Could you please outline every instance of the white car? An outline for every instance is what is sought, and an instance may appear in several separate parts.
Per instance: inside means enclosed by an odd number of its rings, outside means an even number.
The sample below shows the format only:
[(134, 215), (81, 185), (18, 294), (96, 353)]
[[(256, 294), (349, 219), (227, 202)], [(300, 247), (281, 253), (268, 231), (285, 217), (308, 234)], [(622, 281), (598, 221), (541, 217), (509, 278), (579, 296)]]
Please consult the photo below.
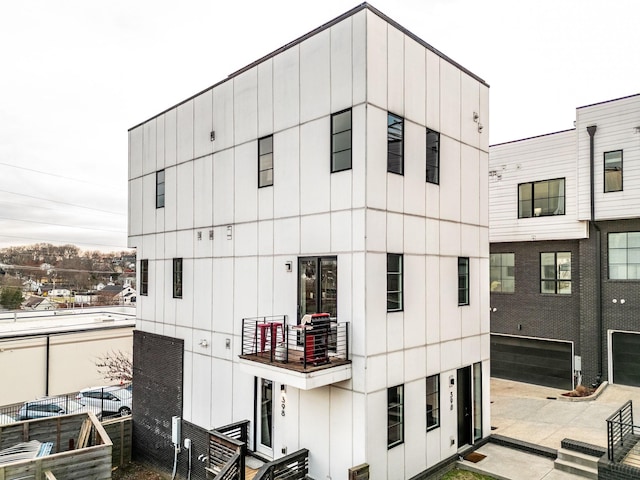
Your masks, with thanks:
[(104, 386), (102, 387), (96, 387), (86, 388), (80, 391), (76, 397), (76, 400), (84, 405), (100, 408), (106, 414), (117, 414), (121, 416), (131, 415), (131, 393), (128, 389), (112, 386)]
[(44, 418), (52, 417), (60, 415), (93, 411), (97, 418), (101, 419), (102, 415), (102, 411), (98, 408), (91, 406), (85, 406), (78, 402), (72, 399), (64, 397), (46, 397), (35, 401), (27, 402), (22, 406), (18, 412), (18, 419), (22, 420)]

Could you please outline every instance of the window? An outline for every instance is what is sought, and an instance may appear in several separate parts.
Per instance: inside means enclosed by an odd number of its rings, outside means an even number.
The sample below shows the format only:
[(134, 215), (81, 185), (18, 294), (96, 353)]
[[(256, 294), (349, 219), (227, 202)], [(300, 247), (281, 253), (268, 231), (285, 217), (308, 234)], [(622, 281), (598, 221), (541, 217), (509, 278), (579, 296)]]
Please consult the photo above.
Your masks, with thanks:
[(426, 131), (426, 180), (428, 183), (439, 184), (439, 146), (440, 136), (439, 132), (428, 129)]
[(490, 292), (498, 292), (513, 293), (515, 290), (515, 253), (492, 253), (490, 256)]
[(173, 258), (173, 298), (182, 298), (182, 291), (183, 269), (183, 263), (182, 258)]
[(156, 208), (163, 208), (165, 205), (165, 173), (164, 169), (156, 172)]
[(640, 232), (623, 232), (619, 233), (608, 233), (609, 279), (628, 280), (640, 280)]
[(259, 139), (258, 164), (258, 186), (260, 187), (273, 186), (273, 136), (271, 135), (266, 137)]
[(465, 305), (469, 305), (469, 258), (465, 257), (458, 257), (458, 305), (461, 306)]
[(298, 290), (299, 320), (306, 314), (323, 313), (329, 313), (331, 317), (337, 317), (337, 257), (303, 257), (298, 259)]
[(333, 114), (331, 118), (331, 127), (332, 131), (331, 140), (332, 155), (331, 164), (331, 173), (351, 169), (352, 165), (352, 122), (351, 109)]
[(571, 252), (553, 252), (549, 253), (541, 253), (541, 293), (552, 294), (571, 294)]
[(140, 261), (140, 295), (148, 295), (148, 272), (149, 274), (148, 265), (148, 259), (144, 259)]
[(542, 216), (561, 215), (565, 215), (565, 178), (559, 179), (549, 180), (519, 184), (518, 188), (519, 204), (518, 218), (525, 218)]
[(404, 424), (403, 385), (388, 388), (388, 448), (391, 448), (404, 442)]
[(388, 122), (387, 137), (388, 149), (387, 153), (388, 163), (387, 171), (393, 173), (403, 175), (403, 134), (404, 120), (403, 118), (390, 113), (388, 113)]
[(621, 149), (616, 151), (606, 152), (604, 154), (604, 192), (614, 192), (623, 190), (622, 185), (622, 167), (623, 153)]
[(426, 378), (426, 430), (428, 431), (436, 428), (440, 426), (439, 419), (439, 374), (434, 375)]
[(403, 308), (403, 254), (393, 254), (389, 253), (387, 256), (387, 311), (401, 311)]

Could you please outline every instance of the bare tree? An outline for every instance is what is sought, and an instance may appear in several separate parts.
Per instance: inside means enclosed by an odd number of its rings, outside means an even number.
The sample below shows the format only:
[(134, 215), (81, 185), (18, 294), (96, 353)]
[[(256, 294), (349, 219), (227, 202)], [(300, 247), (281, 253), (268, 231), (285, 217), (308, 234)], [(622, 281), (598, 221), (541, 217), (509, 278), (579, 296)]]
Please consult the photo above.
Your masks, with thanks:
[(117, 381), (121, 383), (128, 383), (133, 381), (133, 374), (132, 361), (129, 355), (119, 350), (101, 356), (96, 359), (95, 364), (101, 374), (106, 380), (113, 381)]

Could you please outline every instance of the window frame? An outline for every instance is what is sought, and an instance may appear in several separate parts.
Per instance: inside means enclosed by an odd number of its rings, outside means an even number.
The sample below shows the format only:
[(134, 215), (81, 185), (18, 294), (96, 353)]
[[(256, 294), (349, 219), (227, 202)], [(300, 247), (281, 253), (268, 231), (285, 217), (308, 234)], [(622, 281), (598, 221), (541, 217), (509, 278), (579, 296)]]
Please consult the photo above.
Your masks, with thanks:
[[(623, 170), (623, 152), (622, 148), (617, 150), (609, 151), (603, 153), (603, 193), (610, 193), (623, 191), (623, 183), (624, 179)], [(619, 161), (620, 183), (620, 189), (607, 189), (607, 154), (617, 154), (618, 152), (620, 156)], [(617, 171), (616, 169), (612, 171)]]
[[(458, 306), (466, 306), (470, 305), (470, 264), (469, 257), (458, 257)], [(461, 272), (461, 266), (464, 266), (466, 271)]]
[[(335, 173), (352, 169), (353, 136), (352, 130), (353, 120), (352, 108), (349, 108), (336, 112), (331, 115), (331, 173)], [(348, 121), (349, 125), (348, 129), (342, 130), (338, 132), (335, 131), (335, 122), (336, 118), (345, 114), (349, 112), (349, 119)], [(340, 150), (336, 150), (336, 140), (339, 135), (349, 131), (349, 147)], [(336, 155), (349, 151), (348, 158), (348, 166), (341, 168), (336, 168)]]
[[(426, 129), (426, 155), (425, 159), (426, 165), (426, 182), (432, 184), (439, 185), (440, 161), (440, 132), (427, 128)], [(433, 146), (429, 148), (429, 137), (431, 133), (436, 135), (435, 145), (435, 151)], [(430, 163), (430, 150), (435, 152), (435, 160)], [(435, 174), (432, 173), (430, 180), (430, 166), (432, 172), (435, 171)]]
[[(386, 259), (387, 265), (387, 281), (386, 285), (387, 297), (387, 312), (396, 312), (403, 311), (404, 303), (404, 286), (403, 282), (404, 278), (404, 263), (403, 254), (387, 253)], [(390, 290), (390, 277), (394, 276), (398, 278), (396, 280), (397, 282), (398, 290)], [(394, 271), (389, 271), (389, 263), (391, 258), (396, 258), (398, 268)], [(397, 304), (397, 308), (390, 308), (389, 303), (391, 301)], [(393, 294), (397, 297), (393, 301), (391, 299)]]
[[(440, 373), (426, 377), (426, 390), (425, 388), (426, 396), (425, 406), (426, 412), (426, 431), (428, 432), (436, 429), (440, 427), (440, 406), (441, 402), (440, 395)], [(430, 398), (435, 398), (431, 406), (431, 410), (428, 408), (430, 404), (428, 403)], [(432, 380), (432, 385), (436, 388), (430, 392), (430, 379)], [(431, 413), (432, 423), (430, 424), (429, 418), (429, 413)]]
[[(404, 175), (404, 118), (391, 112), (387, 112), (387, 172), (400, 175)], [(397, 169), (392, 168), (391, 156), (399, 156), (399, 161)], [(391, 148), (395, 143), (399, 143), (399, 153), (393, 152)], [(399, 131), (395, 129), (395, 125), (400, 124)], [(391, 123), (391, 119), (395, 119), (394, 123)], [(394, 166), (397, 162), (393, 162)]]
[(140, 259), (140, 294), (144, 296), (148, 296), (148, 287), (149, 263), (148, 259)]
[[(629, 263), (629, 234), (634, 234), (634, 237), (640, 236), (640, 231), (625, 231), (621, 232), (609, 232), (607, 236), (607, 279), (615, 281), (632, 282), (636, 282), (640, 280), (640, 263), (633, 262)], [(624, 241), (625, 247), (615, 247), (613, 250), (625, 250), (625, 260), (624, 264), (619, 262), (617, 263), (612, 263), (612, 243), (611, 239), (613, 235), (620, 236), (624, 235), (625, 239)], [(624, 277), (612, 277), (612, 265), (624, 265), (626, 273)], [(629, 278), (629, 265), (636, 265), (635, 270), (638, 272), (636, 277)], [(640, 250), (640, 247), (632, 246), (631, 249), (635, 251)]]
[[(392, 387), (387, 388), (387, 449), (390, 449), (404, 443), (404, 415), (404, 384), (400, 384)], [(399, 438), (392, 440), (391, 430), (399, 426)], [(398, 399), (400, 401), (392, 402), (393, 399)]]
[[(258, 188), (262, 188), (272, 186), (274, 185), (274, 138), (273, 134), (262, 137), (258, 139), (258, 167), (257, 171), (258, 179)], [(269, 184), (266, 180), (263, 184), (261, 173), (271, 171), (271, 181)], [(271, 166), (268, 168), (263, 168), (263, 162), (269, 154), (271, 157)], [(271, 149), (268, 151), (263, 151), (263, 144), (266, 140), (270, 140), (271, 144)]]
[(173, 298), (179, 299), (183, 297), (183, 258), (173, 258), (173, 283), (172, 281), (173, 289)]
[(164, 208), (165, 204), (166, 180), (166, 174), (164, 169), (156, 171), (156, 209), (160, 208)]
[[(554, 251), (552, 252), (540, 252), (539, 258), (540, 272), (539, 278), (540, 294), (547, 295), (556, 295), (569, 296), (573, 294), (572, 267), (573, 260), (571, 251)], [(543, 255), (553, 255), (554, 263), (554, 278), (547, 277), (543, 277), (544, 270), (543, 259)], [(558, 260), (558, 254), (569, 254), (569, 278), (561, 278), (561, 271), (560, 264)], [(546, 282), (554, 282), (554, 292), (547, 291), (543, 291), (543, 284)], [(569, 283), (569, 292), (562, 291), (559, 287), (559, 283)]]
[[(508, 294), (515, 293), (515, 252), (492, 252), (490, 255), (490, 293), (504, 293)], [(510, 289), (504, 290), (505, 280), (513, 281), (512, 282), (513, 287)], [(505, 264), (504, 259), (505, 256), (509, 256), (513, 259), (512, 264)], [(504, 275), (505, 269), (512, 268), (513, 270), (513, 275)], [(500, 261), (499, 265), (494, 265), (494, 258), (500, 256)], [(499, 276), (494, 276), (494, 269), (499, 269)], [(494, 282), (498, 282), (500, 289), (494, 289)], [(506, 282), (508, 286), (510, 282)]]
[[(518, 219), (565, 215), (566, 213), (566, 177), (560, 177), (556, 178), (529, 182), (518, 183)], [(545, 213), (541, 210), (538, 215), (535, 214), (536, 208), (541, 208), (535, 206), (537, 200), (547, 199), (547, 201), (552, 198), (562, 198), (562, 213)], [(548, 186), (551, 182), (555, 182), (558, 181), (562, 181), (562, 196), (554, 197), (536, 197), (536, 184), (540, 187), (544, 184)], [(521, 188), (525, 186), (530, 186), (530, 207), (527, 215), (522, 214), (523, 211), (522, 202), (528, 200), (522, 200), (521, 195)], [(559, 206), (555, 208), (558, 210)]]

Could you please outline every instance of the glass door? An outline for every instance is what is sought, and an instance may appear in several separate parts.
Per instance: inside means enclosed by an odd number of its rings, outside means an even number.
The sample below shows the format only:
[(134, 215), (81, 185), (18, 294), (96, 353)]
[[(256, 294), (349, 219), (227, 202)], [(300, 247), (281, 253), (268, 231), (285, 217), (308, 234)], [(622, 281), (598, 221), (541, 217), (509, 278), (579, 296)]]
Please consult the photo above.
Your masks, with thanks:
[(257, 378), (258, 385), (257, 392), (256, 406), (258, 421), (257, 420), (256, 443), (258, 452), (271, 458), (273, 458), (273, 401), (273, 382), (270, 380)]
[(337, 316), (337, 257), (308, 257), (299, 259), (298, 267), (299, 281), (298, 309), (299, 311), (298, 324), (304, 315), (318, 313), (329, 313), (332, 318)]

